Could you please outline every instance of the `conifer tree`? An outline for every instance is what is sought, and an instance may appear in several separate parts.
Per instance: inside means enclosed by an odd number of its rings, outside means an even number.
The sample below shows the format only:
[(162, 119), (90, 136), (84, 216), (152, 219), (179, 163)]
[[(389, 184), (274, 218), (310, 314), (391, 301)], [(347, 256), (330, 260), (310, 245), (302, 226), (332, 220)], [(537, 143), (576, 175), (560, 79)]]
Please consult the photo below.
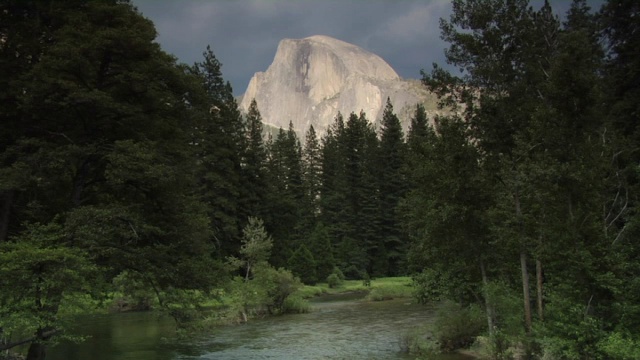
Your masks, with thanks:
[(243, 152), (242, 165), (242, 170), (243, 202), (242, 213), (248, 216), (257, 216), (265, 219), (264, 203), (264, 198), (267, 189), (266, 170), (267, 152), (264, 141), (263, 134), (263, 125), (261, 115), (258, 109), (258, 106), (254, 98), (250, 105), (246, 118), (245, 148)]
[(270, 145), (268, 150), (268, 193), (265, 197), (267, 213), (267, 225), (276, 240), (272, 260), (273, 266), (285, 266), (292, 250), (296, 248), (303, 237), (304, 208), (304, 190), (302, 186), (301, 147), (291, 123), (289, 129), (286, 133), (281, 127), (276, 138)]
[(310, 285), (314, 285), (318, 280), (316, 272), (316, 263), (313, 255), (307, 247), (302, 243), (292, 254), (288, 262), (293, 274), (298, 276), (303, 283)]
[[(322, 174), (321, 178), (320, 217), (320, 221), (327, 226), (327, 230), (332, 241), (332, 246), (336, 249), (343, 240), (348, 234), (347, 208), (345, 205), (347, 196), (346, 163), (344, 146), (345, 130), (344, 120), (342, 116), (339, 112), (322, 140)], [(342, 254), (337, 253), (336, 261), (342, 263)]]
[(314, 127), (311, 125), (306, 135), (302, 158), (303, 178), (303, 183), (305, 194), (306, 208), (305, 216), (309, 217), (306, 220), (308, 226), (314, 224), (320, 212), (320, 198), (322, 183), (322, 150), (321, 145), (317, 137)]
[(239, 249), (240, 211), (240, 196), (241, 160), (244, 131), (241, 116), (230, 85), (224, 82), (221, 70), (222, 65), (215, 56), (208, 45), (207, 50), (203, 54), (204, 60), (191, 68), (192, 72), (201, 79), (207, 96), (206, 101), (209, 106), (208, 113), (192, 130), (194, 138), (193, 142), (197, 149), (200, 183), (202, 188), (203, 198), (207, 203), (217, 245), (220, 250), (219, 254), (222, 258), (236, 254)]
[(379, 184), (381, 219), (380, 231), (382, 236), (388, 263), (388, 270), (384, 274), (393, 275), (400, 275), (406, 251), (407, 240), (399, 224), (398, 204), (406, 191), (406, 180), (404, 170), (406, 159), (406, 147), (402, 127), (398, 118), (394, 113), (389, 97), (383, 115), (380, 142), (379, 163), (380, 167)]

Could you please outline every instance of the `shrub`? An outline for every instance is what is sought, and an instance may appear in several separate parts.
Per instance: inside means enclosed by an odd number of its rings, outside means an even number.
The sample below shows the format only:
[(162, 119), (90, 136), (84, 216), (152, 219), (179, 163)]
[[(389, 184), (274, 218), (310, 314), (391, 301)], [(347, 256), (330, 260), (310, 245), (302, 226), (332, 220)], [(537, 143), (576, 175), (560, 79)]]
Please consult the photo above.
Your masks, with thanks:
[(334, 267), (332, 273), (336, 275), (339, 279), (341, 282), (345, 280), (345, 276), (342, 271), (338, 267)]
[(302, 287), (302, 283), (288, 270), (281, 268), (277, 270), (270, 267), (266, 267), (260, 270), (262, 273), (254, 279), (267, 288), (266, 289), (267, 298), (265, 299), (269, 312), (284, 313), (285, 302), (289, 296)]
[(462, 348), (468, 348), (475, 340), (475, 338), (483, 332), (486, 326), (486, 320), (481, 309), (477, 305), (461, 306), (452, 302), (445, 302), (439, 311), (435, 324), (435, 336), (440, 346), (443, 351), (451, 351)]
[(435, 357), (441, 352), (427, 328), (417, 328), (407, 332), (399, 337), (399, 346), (401, 352), (428, 359)]
[(284, 313), (294, 314), (307, 313), (311, 310), (308, 301), (299, 296), (290, 296), (285, 299), (282, 307), (281, 312)]
[(342, 282), (342, 281), (338, 276), (337, 274), (333, 273), (326, 278), (329, 288), (335, 288), (339, 286)]
[(640, 359), (640, 339), (634, 339), (631, 335), (618, 332), (614, 332), (601, 341), (599, 345), (607, 356), (611, 359), (622, 360)]

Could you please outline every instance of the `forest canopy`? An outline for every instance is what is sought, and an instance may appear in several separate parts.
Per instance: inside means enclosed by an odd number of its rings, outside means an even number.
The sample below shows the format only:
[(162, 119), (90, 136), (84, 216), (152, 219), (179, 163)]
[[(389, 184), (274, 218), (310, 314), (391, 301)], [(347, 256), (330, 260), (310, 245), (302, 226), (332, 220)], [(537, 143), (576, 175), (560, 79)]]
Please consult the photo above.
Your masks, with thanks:
[(536, 9), (527, 0), (454, 0), (452, 16), (441, 21), (442, 36), (450, 45), (446, 52), (449, 68), (435, 63), (432, 71), (422, 71), (424, 86), (439, 95), (445, 115), (430, 117), (419, 103), (406, 130), (388, 100), (380, 123), (375, 123), (364, 113), (339, 114), (321, 137), (312, 126), (301, 140), (292, 125), (268, 136), (256, 102), (242, 115), (212, 47), (205, 48), (201, 62), (183, 65), (157, 45), (155, 26), (127, 1), (108, 0), (36, 1), (0, 1), (0, 319), (0, 351), (28, 342), (30, 359), (42, 359), (48, 340), (68, 336), (59, 312), (71, 298), (89, 295), (97, 299), (116, 289), (145, 290), (178, 322), (189, 318), (200, 295), (215, 297), (222, 288), (232, 293), (242, 316), (259, 305), (274, 313), (283, 309), (283, 298), (304, 282), (311, 285), (339, 272), (352, 280), (412, 274), (418, 298), (424, 301), (450, 299), (464, 307), (477, 306), (486, 314), (486, 331), (498, 355), (500, 343), (521, 344), (531, 358), (550, 356), (560, 359), (637, 359), (640, 355), (640, 260), (638, 202), (640, 165), (639, 136), (640, 2), (629, 0), (610, 0), (594, 11), (582, 0), (574, 0), (567, 14), (555, 14), (548, 2)]

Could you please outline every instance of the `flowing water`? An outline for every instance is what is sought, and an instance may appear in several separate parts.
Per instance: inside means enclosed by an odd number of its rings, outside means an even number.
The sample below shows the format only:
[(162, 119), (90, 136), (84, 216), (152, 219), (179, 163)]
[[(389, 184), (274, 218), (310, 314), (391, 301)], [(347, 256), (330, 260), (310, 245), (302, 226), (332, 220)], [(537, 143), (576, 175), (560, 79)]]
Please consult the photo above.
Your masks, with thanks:
[[(215, 359), (236, 360), (255, 359), (409, 359), (413, 358), (401, 352), (401, 338), (409, 331), (432, 321), (434, 316), (434, 308), (413, 304), (407, 299), (378, 302), (356, 301), (340, 295), (313, 301), (311, 313), (253, 319), (248, 324), (221, 326), (206, 334), (186, 340), (175, 340), (172, 319), (158, 317), (152, 313), (127, 313), (85, 317), (79, 320), (77, 331), (91, 335), (89, 339), (79, 344), (63, 343), (49, 350), (48, 360), (72, 360), (76, 359), (111, 360), (150, 360)], [(463, 355), (440, 356), (438, 360), (467, 360)]]

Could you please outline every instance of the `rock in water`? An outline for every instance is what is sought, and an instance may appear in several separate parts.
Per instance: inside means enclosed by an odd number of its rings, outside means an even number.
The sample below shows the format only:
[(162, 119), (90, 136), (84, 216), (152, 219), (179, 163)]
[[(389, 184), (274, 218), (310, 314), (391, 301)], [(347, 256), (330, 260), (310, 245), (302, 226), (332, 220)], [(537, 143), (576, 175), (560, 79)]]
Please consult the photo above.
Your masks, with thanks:
[(317, 35), (302, 39), (285, 39), (280, 42), (273, 62), (265, 72), (258, 72), (253, 76), (241, 101), (240, 108), (246, 112), (252, 99), (256, 99), (261, 114), (265, 124), (286, 129), (291, 120), (296, 131), (303, 134), (312, 124), (318, 133), (322, 134), (333, 121), (339, 111), (346, 119), (350, 113), (364, 111), (370, 121), (380, 121), (388, 96), (391, 100), (395, 111), (406, 128), (417, 103), (424, 103), (427, 110), (435, 110), (436, 98), (423, 87), (418, 80), (404, 80), (380, 57), (354, 45), (326, 36)]

